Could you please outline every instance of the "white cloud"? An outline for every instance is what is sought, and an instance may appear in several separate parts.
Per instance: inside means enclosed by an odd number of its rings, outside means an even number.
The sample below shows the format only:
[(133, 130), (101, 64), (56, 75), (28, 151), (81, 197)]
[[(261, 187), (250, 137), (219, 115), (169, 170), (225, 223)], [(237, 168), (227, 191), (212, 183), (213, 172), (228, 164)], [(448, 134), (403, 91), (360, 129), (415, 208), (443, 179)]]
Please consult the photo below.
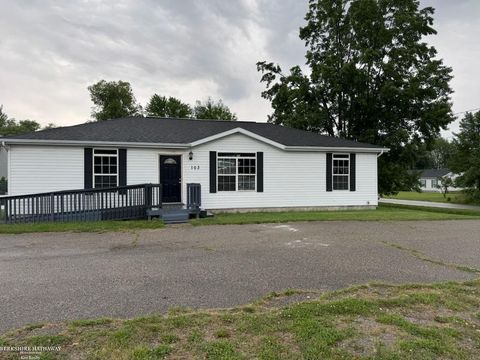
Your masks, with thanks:
[[(90, 103), (87, 86), (101, 79), (130, 81), (139, 102), (144, 104), (153, 93), (175, 96), (189, 102), (209, 96), (220, 98), (243, 120), (266, 121), (267, 114), (271, 112), (269, 104), (259, 96), (264, 87), (256, 70), (256, 62), (262, 60), (278, 62), (285, 68), (304, 63), (304, 44), (298, 37), (298, 28), (304, 24), (303, 18), (307, 9), (307, 1), (291, 0), (246, 0), (231, 2), (216, 0), (165, 0), (161, 2), (150, 0), (124, 0), (112, 2), (103, 1), (3, 0), (0, 6), (0, 95), (0, 101), (9, 115), (21, 119), (26, 118), (35, 119), (43, 123), (54, 122), (60, 126), (83, 122), (90, 117)], [(480, 106), (477, 102), (479, 69), (476, 65), (480, 50), (476, 35), (480, 29), (477, 19), (480, 11), (480, 4), (475, 0), (466, 0), (451, 2), (436, 0), (422, 0), (422, 5), (431, 5), (437, 8), (436, 25), (439, 35), (431, 39), (446, 64), (454, 67), (454, 111), (461, 111)]]

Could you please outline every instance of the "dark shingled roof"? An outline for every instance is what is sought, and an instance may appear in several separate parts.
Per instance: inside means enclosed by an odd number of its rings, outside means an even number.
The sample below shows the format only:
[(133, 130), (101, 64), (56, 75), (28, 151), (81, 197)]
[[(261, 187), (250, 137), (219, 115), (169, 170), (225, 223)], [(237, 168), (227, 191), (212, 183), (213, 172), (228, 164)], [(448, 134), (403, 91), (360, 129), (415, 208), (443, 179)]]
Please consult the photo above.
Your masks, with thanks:
[(420, 178), (436, 178), (444, 176), (450, 172), (450, 170), (448, 169), (426, 169), (422, 170), (417, 170), (420, 171)]
[(236, 128), (241, 128), (286, 146), (342, 147), (367, 148), (381, 148), (379, 146), (331, 137), (310, 132), (267, 123), (261, 123), (242, 121), (227, 121), (142, 117), (129, 117), (97, 122), (91, 122), (73, 126), (55, 128), (19, 135), (4, 137), (3, 140), (14, 139), (49, 140), (95, 141), (145, 143), (157, 143), (188, 144), (198, 140)]

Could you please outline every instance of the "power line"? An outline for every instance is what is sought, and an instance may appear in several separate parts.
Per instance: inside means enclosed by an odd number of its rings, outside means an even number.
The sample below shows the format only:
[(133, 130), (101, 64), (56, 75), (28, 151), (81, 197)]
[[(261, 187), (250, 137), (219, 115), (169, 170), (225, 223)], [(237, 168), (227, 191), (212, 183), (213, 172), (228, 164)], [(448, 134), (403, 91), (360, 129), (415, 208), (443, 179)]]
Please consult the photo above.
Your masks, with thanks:
[(455, 113), (452, 115), (457, 115), (469, 112), (472, 112), (480, 110), (480, 108), (475, 108), (473, 109), (467, 110)]

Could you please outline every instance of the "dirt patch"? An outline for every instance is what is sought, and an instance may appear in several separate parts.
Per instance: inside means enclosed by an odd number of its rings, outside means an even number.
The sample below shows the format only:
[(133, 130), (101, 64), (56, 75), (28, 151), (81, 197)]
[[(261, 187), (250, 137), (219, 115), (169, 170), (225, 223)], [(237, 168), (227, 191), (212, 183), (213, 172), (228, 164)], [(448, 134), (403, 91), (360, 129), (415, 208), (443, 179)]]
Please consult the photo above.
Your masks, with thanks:
[(42, 336), (53, 336), (58, 335), (66, 331), (67, 327), (65, 324), (59, 323), (50, 323), (46, 324), (35, 324), (29, 325), (14, 332), (5, 335), (7, 338), (11, 337), (16, 339), (20, 339), (29, 337)]
[[(392, 349), (395, 345), (398, 338), (407, 335), (405, 333), (394, 326), (390, 325), (381, 324), (370, 318), (359, 318), (349, 324), (349, 327), (353, 327), (360, 336), (352, 338), (342, 341), (338, 346), (356, 356), (370, 356), (376, 353), (379, 346), (388, 349)], [(345, 325), (339, 327), (346, 327), (347, 322), (341, 322)]]
[(403, 309), (401, 312), (406, 320), (414, 324), (422, 326), (430, 326), (443, 327), (450, 326), (451, 323), (458, 322), (462, 323), (465, 322), (472, 322), (472, 318), (470, 313), (454, 311), (446, 308), (435, 308), (425, 305), (418, 305), (409, 309)]
[(316, 293), (304, 292), (306, 293), (298, 293), (290, 295), (285, 295), (277, 297), (272, 298), (266, 301), (263, 306), (267, 308), (277, 308), (284, 307), (288, 305), (316, 299), (319, 295)]

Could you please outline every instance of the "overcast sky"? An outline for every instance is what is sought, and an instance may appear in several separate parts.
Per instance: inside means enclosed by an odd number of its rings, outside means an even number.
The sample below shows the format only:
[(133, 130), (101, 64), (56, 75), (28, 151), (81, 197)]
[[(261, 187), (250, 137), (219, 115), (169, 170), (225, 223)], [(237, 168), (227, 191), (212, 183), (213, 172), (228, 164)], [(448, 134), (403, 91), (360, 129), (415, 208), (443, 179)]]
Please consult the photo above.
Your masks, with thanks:
[[(243, 120), (265, 121), (271, 110), (268, 102), (261, 98), (260, 93), (263, 89), (255, 64), (259, 60), (278, 61), (284, 68), (304, 63), (304, 46), (298, 37), (298, 28), (303, 25), (307, 4), (307, 0), (245, 0), (233, 1), (211, 0), (138, 0), (92, 1), (0, 0), (0, 102), (9, 116), (19, 119), (34, 119), (43, 124), (69, 125), (84, 122), (90, 118), (91, 106), (87, 86), (101, 79), (129, 81), (139, 102), (144, 105), (153, 93), (177, 97), (189, 103), (208, 97), (221, 98)], [(435, 23), (439, 35), (430, 39), (447, 65), (453, 67), (454, 111), (458, 112), (480, 107), (480, 68), (477, 64), (480, 57), (480, 21), (480, 0), (422, 0), (422, 6), (430, 5), (436, 8)]]

